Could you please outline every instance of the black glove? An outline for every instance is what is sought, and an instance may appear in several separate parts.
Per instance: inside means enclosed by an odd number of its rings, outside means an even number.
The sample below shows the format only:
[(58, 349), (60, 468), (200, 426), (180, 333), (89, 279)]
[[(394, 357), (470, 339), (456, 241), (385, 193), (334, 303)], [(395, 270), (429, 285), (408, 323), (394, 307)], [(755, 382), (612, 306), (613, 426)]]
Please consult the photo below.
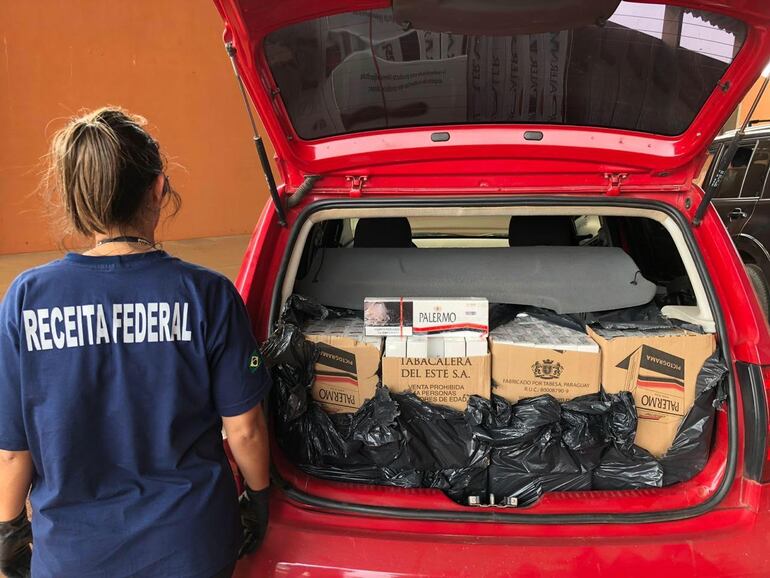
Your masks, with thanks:
[(238, 558), (254, 553), (261, 545), (267, 530), (269, 511), (269, 488), (257, 491), (252, 490), (246, 486), (245, 491), (240, 500), (240, 506), (241, 522), (243, 530), (243, 541), (238, 554)]
[(30, 574), (32, 531), (25, 509), (16, 519), (8, 522), (0, 522), (0, 572), (8, 578), (29, 578)]

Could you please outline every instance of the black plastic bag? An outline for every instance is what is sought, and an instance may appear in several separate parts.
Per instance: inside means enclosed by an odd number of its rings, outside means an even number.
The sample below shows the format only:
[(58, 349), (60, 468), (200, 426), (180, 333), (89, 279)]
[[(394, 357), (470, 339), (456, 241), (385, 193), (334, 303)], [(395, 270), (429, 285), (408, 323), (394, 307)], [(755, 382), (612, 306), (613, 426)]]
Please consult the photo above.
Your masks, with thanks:
[[(411, 394), (393, 394), (380, 385), (375, 395), (355, 413), (327, 414), (310, 396), (318, 350), (314, 344), (305, 340), (300, 327), (308, 320), (348, 314), (322, 306), (309, 299), (293, 295), (284, 308), (277, 328), (262, 350), (273, 373), (272, 414), (277, 440), (289, 458), (308, 474), (331, 480), (412, 488), (421, 487), (440, 489), (462, 504), (472, 495), (484, 500), (493, 492), (498, 500), (514, 495), (522, 506), (535, 502), (544, 492), (595, 489), (611, 490), (656, 487), (688, 479), (701, 470), (707, 459), (713, 430), (715, 406), (725, 398), (724, 379), (727, 369), (717, 354), (708, 360), (698, 376), (696, 403), (683, 422), (670, 451), (659, 461), (634, 443), (637, 419), (633, 396), (628, 392), (584, 396), (561, 404), (548, 394), (512, 404), (493, 394), (491, 399), (471, 396), (465, 413), (431, 404)], [(640, 314), (656, 324), (655, 310), (649, 307)], [(625, 323), (624, 315), (607, 317), (605, 323)], [(500, 314), (507, 315), (522, 309), (506, 308)]]
[(672, 320), (662, 315), (660, 308), (653, 302), (644, 305), (616, 310), (578, 314), (571, 316), (577, 321), (585, 325), (594, 326), (608, 330), (656, 330), (674, 328)]
[(592, 483), (595, 490), (620, 490), (650, 488), (657, 488), (662, 486), (663, 472), (661, 465), (651, 454), (642, 448), (635, 445), (623, 451), (619, 446), (613, 446), (608, 449), (603, 456), (600, 465), (594, 470)]
[(263, 346), (262, 351), (267, 366), (271, 369), (274, 383), (271, 393), (273, 401), (273, 411), (279, 424), (289, 424), (304, 414), (308, 410), (310, 398), (309, 391), (314, 379), (314, 366), (318, 357), (318, 349), (312, 342), (306, 341), (297, 325), (281, 323)]
[(592, 489), (605, 490), (637, 489), (661, 487), (663, 482), (663, 469), (659, 462), (646, 450), (634, 444), (637, 422), (637, 414), (632, 394), (626, 390), (617, 394), (604, 394), (609, 401), (610, 407), (605, 417), (604, 429), (609, 437), (610, 446), (602, 455), (599, 465), (593, 470)]
[(425, 486), (422, 472), (414, 470), (395, 470), (387, 467), (372, 465), (348, 465), (344, 467), (335, 468), (327, 466), (320, 466), (302, 465), (301, 469), (312, 476), (336, 482), (364, 484), (383, 485), (405, 488), (419, 488)]
[(442, 490), (453, 500), (462, 504), (467, 504), (470, 496), (478, 497), (482, 501), (486, 501), (488, 494), (487, 474), (489, 461), (485, 458), (483, 462), (461, 468), (453, 468), (424, 472), (422, 481), (423, 487)]
[(301, 327), (309, 320), (323, 320), (328, 318), (349, 317), (361, 316), (361, 313), (352, 310), (326, 307), (315, 300), (298, 294), (292, 294), (288, 298), (281, 311), (279, 324), (288, 324)]
[(534, 307), (529, 307), (522, 311), (528, 315), (547, 322), (557, 326), (585, 333), (585, 324), (576, 319), (573, 315), (559, 314), (549, 309)]
[[(389, 391), (383, 387), (378, 387), (373, 398), (366, 401), (362, 407), (355, 413), (351, 415), (350, 431), (347, 435), (350, 446), (355, 447), (355, 452), (363, 463), (370, 463), (380, 466), (391, 466), (396, 463), (401, 453), (404, 440), (398, 426), (397, 420), (400, 410), (397, 402), (391, 398)], [(337, 414), (341, 416), (351, 414)]]
[(562, 443), (558, 435), (546, 435), (539, 441), (507, 447), (496, 447), (492, 449), (489, 473), (489, 491), (498, 498), (513, 496), (517, 498), (519, 505), (525, 506), (538, 499), (543, 493), (567, 489), (574, 490), (587, 490), (591, 488), (591, 472), (583, 469), (573, 453)]
[(490, 332), (498, 327), (514, 320), (521, 313), (540, 319), (558, 326), (579, 331), (585, 333), (585, 324), (578, 318), (572, 315), (560, 314), (548, 309), (537, 307), (503, 304), (490, 304), (489, 311), (489, 326)]
[[(581, 465), (576, 457), (562, 441), (561, 406), (550, 394), (522, 400), (508, 409), (499, 399), (492, 407), (493, 415), (485, 418), (494, 425), (487, 430), (492, 447), (488, 479), (489, 491), (497, 498), (516, 497), (520, 505), (526, 505), (538, 499), (544, 492), (565, 489), (591, 489), (591, 477)], [(507, 420), (493, 412), (502, 410), (503, 416), (509, 416)]]
[(467, 496), (487, 496), (486, 471), (489, 465), (489, 446), (463, 412), (427, 403), (413, 394), (391, 394), (398, 403), (400, 411), (397, 421), (403, 442), (399, 463), (403, 469), (415, 469), (423, 472), (425, 486), (444, 490), (450, 497), (460, 502), (465, 502)]
[(582, 468), (586, 471), (592, 471), (599, 463), (602, 455), (608, 444), (608, 436), (605, 430), (605, 423), (611, 407), (611, 401), (606, 397), (599, 394), (588, 394), (566, 402), (561, 405), (561, 415), (562, 437), (563, 442), (576, 457)]
[(724, 386), (728, 369), (718, 351), (708, 358), (698, 375), (696, 383), (696, 399), (694, 405), (684, 419), (678, 430), (671, 447), (660, 460), (664, 472), (663, 485), (668, 485), (689, 480), (702, 470), (708, 460), (713, 434), (716, 408), (726, 397)]

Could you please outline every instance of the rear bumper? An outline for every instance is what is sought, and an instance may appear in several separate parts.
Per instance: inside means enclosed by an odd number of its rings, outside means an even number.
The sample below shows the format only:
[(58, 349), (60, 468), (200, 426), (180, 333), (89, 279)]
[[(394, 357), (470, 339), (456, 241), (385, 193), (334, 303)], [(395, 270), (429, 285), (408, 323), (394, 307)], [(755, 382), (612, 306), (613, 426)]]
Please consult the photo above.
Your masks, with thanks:
[(260, 551), (239, 563), (235, 576), (239, 578), (286, 577), (344, 577), (349, 578), (410, 577), (489, 577), (496, 576), (545, 577), (673, 577), (770, 577), (770, 512), (766, 510), (760, 514), (744, 509), (717, 510), (693, 519), (669, 523), (620, 526), (519, 526), (488, 524), (450, 524), (376, 520), (315, 511), (277, 499), (266, 540)]

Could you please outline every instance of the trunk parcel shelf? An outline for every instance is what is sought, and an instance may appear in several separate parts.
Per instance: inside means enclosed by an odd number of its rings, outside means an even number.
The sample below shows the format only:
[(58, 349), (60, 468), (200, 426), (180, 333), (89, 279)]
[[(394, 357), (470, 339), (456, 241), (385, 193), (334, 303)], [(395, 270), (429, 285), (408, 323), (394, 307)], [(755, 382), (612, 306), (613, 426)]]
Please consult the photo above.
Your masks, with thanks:
[(516, 497), (520, 506), (534, 503), (545, 491), (625, 489), (660, 487), (687, 480), (700, 471), (708, 458), (716, 408), (725, 398), (726, 365), (715, 352), (698, 373), (695, 404), (683, 421), (668, 452), (658, 459), (634, 444), (637, 416), (632, 392), (590, 394), (561, 403), (548, 394), (525, 399), (513, 404), (494, 394), (488, 399), (472, 395), (464, 412), (428, 403), (411, 393), (393, 393), (381, 384), (355, 413), (327, 413), (311, 396), (318, 347), (303, 337), (301, 326), (308, 320), (346, 316), (352, 313), (324, 307), (294, 294), (285, 305), (274, 332), (262, 349), (275, 380), (272, 396), (273, 423), (281, 449), (306, 473), (323, 479), (411, 488), (437, 488), (459, 503), (467, 504), (470, 496), (485, 500), (493, 493), (497, 498)]

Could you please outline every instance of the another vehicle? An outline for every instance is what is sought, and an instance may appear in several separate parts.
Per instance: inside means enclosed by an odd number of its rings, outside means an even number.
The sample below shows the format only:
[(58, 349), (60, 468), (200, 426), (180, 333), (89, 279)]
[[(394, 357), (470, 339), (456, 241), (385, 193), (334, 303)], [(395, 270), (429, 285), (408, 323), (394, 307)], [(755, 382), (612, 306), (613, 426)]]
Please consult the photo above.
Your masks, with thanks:
[[(758, 124), (746, 130), (713, 201), (729, 232), (747, 269), (747, 273), (757, 294), (761, 306), (766, 316), (770, 311), (770, 218), (770, 188), (768, 184), (768, 169), (770, 165), (770, 126)], [(735, 131), (730, 131), (717, 138), (709, 150), (709, 166), (706, 174), (707, 183), (719, 159), (735, 135)]]
[[(262, 550), (239, 563), (237, 577), (596, 576), (770, 576), (770, 455), (768, 451), (768, 387), (770, 383), (770, 335), (748, 273), (716, 209), (710, 206), (699, 226), (691, 222), (705, 194), (693, 181), (703, 165), (709, 144), (770, 59), (770, 5), (764, 0), (679, 0), (670, 4), (608, 0), (555, 0), (545, 3), (486, 0), (447, 2), (404, 0), (287, 0), (270, 4), (253, 0), (215, 0), (226, 25), (224, 41), (274, 147), (279, 183), (257, 224), (237, 282), (260, 339), (267, 338), (286, 298), (297, 289), (346, 297), (365, 286), (385, 287), (389, 270), (408, 275), (412, 286), (453, 296), (485, 288), (514, 303), (522, 296), (493, 279), (552, 269), (546, 259), (512, 270), (484, 271), (485, 252), (548, 244), (551, 251), (596, 245), (622, 247), (636, 262), (642, 275), (658, 285), (656, 301), (672, 315), (715, 332), (729, 369), (729, 400), (719, 412), (710, 459), (695, 478), (669, 487), (629, 491), (553, 492), (526, 508), (478, 508), (457, 504), (440, 492), (327, 481), (301, 471), (273, 444), (274, 476), (270, 527)], [(608, 291), (603, 273), (594, 269), (590, 276), (574, 270), (545, 292), (570, 288), (574, 299), (597, 298), (591, 291)], [(411, 252), (437, 249), (431, 276), (412, 266)], [(452, 258), (467, 248), (478, 259)], [(392, 259), (386, 268), (378, 258), (387, 252)], [(327, 284), (329, 270), (344, 271)], [(344, 274), (347, 259), (356, 274)]]

